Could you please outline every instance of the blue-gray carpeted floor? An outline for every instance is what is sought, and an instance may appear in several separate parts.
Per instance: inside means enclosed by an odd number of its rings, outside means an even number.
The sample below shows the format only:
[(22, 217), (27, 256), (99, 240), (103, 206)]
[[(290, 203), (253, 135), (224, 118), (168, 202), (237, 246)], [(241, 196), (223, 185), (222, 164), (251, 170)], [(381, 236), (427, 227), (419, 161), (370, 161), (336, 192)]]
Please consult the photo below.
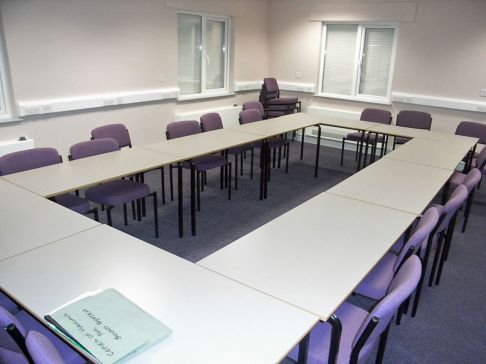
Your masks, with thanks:
[[(289, 172), (286, 176), (281, 168), (272, 170), (268, 200), (259, 201), (259, 170), (255, 167), (255, 179), (249, 180), (249, 157), (245, 160), (244, 175), (239, 178), (238, 190), (233, 192), (232, 201), (228, 201), (226, 191), (219, 190), (219, 171), (208, 172), (208, 183), (201, 197), (202, 210), (197, 214), (197, 237), (190, 236), (188, 171), (184, 171), (185, 235), (181, 240), (178, 236), (177, 213), (177, 201), (168, 201), (166, 205), (161, 204), (160, 171), (146, 173), (145, 181), (159, 193), (159, 210), (161, 235), (159, 239), (154, 238), (151, 204), (147, 206), (147, 217), (140, 222), (130, 220), (127, 227), (123, 226), (122, 208), (114, 208), (114, 226), (145, 241), (193, 262), (197, 261), (318, 194), (335, 185), (355, 172), (354, 153), (345, 152), (345, 167), (339, 167), (339, 149), (321, 147), (319, 177), (313, 178), (315, 145), (306, 145), (304, 160), (299, 160), (299, 144), (292, 142)], [(445, 266), (441, 285), (431, 288), (425, 286), (417, 318), (404, 317), (400, 326), (392, 325), (385, 356), (386, 363), (486, 363), (486, 185), (482, 187), (476, 195), (467, 231), (464, 235), (457, 228), (454, 238), (450, 256)], [(361, 305), (369, 304), (362, 299), (352, 297), (354, 301)], [(168, 181), (166, 177), (166, 191), (169, 196)], [(462, 225), (462, 215), (458, 222)], [(106, 220), (103, 212), (101, 219)]]

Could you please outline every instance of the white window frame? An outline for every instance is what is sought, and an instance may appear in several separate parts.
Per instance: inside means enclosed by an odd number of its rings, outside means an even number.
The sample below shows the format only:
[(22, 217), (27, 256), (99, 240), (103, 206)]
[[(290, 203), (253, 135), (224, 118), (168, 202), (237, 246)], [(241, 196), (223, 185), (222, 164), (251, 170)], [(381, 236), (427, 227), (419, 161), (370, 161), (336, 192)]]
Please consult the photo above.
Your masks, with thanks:
[(0, 105), (3, 111), (4, 109), (6, 113), (0, 113), (0, 123), (5, 122), (14, 121), (18, 120), (13, 113), (13, 109), (12, 106), (13, 102), (11, 93), (10, 82), (9, 76), (7, 72), (7, 60), (6, 49), (3, 34), (0, 34)]
[[(398, 37), (399, 27), (398, 23), (380, 23), (358, 22), (325, 22), (322, 27), (321, 46), (319, 69), (318, 87), (315, 96), (364, 102), (391, 105), (392, 81), (394, 70)], [(326, 51), (327, 27), (330, 24), (352, 24), (358, 26), (355, 57), (355, 68), (353, 76), (353, 83), (351, 95), (347, 95), (325, 92), (322, 91), (322, 86), (324, 74), (324, 64)], [(382, 97), (380, 96), (359, 94), (359, 89), (364, 41), (367, 28), (394, 28), (394, 36), (392, 48), (391, 63), (388, 78), (387, 91), (387, 95)]]
[[(230, 46), (230, 18), (226, 16), (193, 12), (180, 11), (176, 14), (183, 14), (201, 16), (201, 22), (202, 26), (201, 39), (203, 51), (203, 54), (201, 58), (201, 92), (199, 93), (183, 95), (179, 95), (177, 99), (180, 101), (195, 99), (199, 99), (225, 96), (232, 95), (229, 91), (229, 62), (231, 49)], [(207, 21), (210, 20), (224, 22), (225, 24), (225, 31), (226, 47), (224, 63), (225, 70), (224, 71), (224, 87), (217, 89), (206, 89), (206, 64), (207, 56), (206, 51)]]

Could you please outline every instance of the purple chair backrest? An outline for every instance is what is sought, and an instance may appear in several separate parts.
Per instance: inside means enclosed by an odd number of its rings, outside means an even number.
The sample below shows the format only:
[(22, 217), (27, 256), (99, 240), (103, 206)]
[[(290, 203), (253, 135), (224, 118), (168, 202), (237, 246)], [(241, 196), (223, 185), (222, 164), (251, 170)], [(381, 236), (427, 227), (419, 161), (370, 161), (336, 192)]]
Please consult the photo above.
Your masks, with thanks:
[(454, 215), (457, 211), (463, 204), (466, 200), (468, 195), (468, 191), (466, 187), (461, 184), (454, 189), (448, 200), (444, 206), (442, 213), (445, 213), (446, 215), (439, 227), (437, 232), (441, 232), (445, 230)]
[(199, 124), (196, 120), (187, 120), (183, 121), (172, 122), (167, 125), (167, 132), (166, 130), (167, 139), (173, 139), (190, 135), (201, 133), (201, 128)]
[(432, 121), (431, 115), (429, 113), (417, 111), (407, 110), (403, 110), (398, 113), (396, 124), (397, 126), (401, 126), (419, 129), (425, 129), (430, 130)]
[(386, 328), (399, 307), (413, 292), (416, 288), (421, 276), (422, 269), (420, 260), (415, 254), (406, 260), (392, 281), (388, 289), (387, 295), (381, 300), (367, 316), (357, 333), (353, 342), (353, 347), (355, 346), (359, 338), (372, 318), (378, 318), (379, 322), (372, 332), (362, 349), (361, 353), (369, 352), (379, 338), (381, 334)]
[(222, 119), (218, 113), (212, 112), (213, 113), (208, 113), (201, 116), (200, 118), (200, 122), (201, 128), (203, 132), (211, 131), (216, 130), (224, 128), (223, 127)]
[(482, 148), (482, 149), (479, 153), (476, 159), (476, 168), (480, 169), (478, 170), (483, 170), (486, 166), (486, 146)]
[(477, 185), (478, 185), (481, 180), (482, 175), (479, 169), (477, 168), (472, 168), (468, 173), (464, 179), (462, 183), (467, 189), (469, 194)]
[(415, 249), (413, 254), (417, 254), (420, 248), (425, 248), (425, 244), (426, 244), (430, 234), (437, 224), (439, 220), (440, 214), (438, 209), (434, 207), (429, 207), (431, 208), (427, 209), (415, 227), (412, 234), (401, 250), (395, 263), (395, 264), (393, 269), (395, 273), (399, 268), (403, 261), (406, 257), (409, 250), (412, 246)]
[(243, 104), (243, 110), (255, 109), (260, 111), (260, 112), (263, 117), (264, 113), (264, 108), (262, 104), (258, 101), (251, 101)]
[(267, 98), (274, 98), (279, 96), (279, 89), (278, 84), (275, 78), (264, 78), (264, 86), (266, 89), (267, 94)]
[(124, 147), (130, 147), (132, 146), (128, 130), (123, 124), (110, 124), (93, 129), (91, 132), (92, 139), (108, 138), (112, 138), (116, 140), (121, 148)]
[(239, 114), (239, 118), (240, 124), (245, 124), (263, 120), (262, 119), (262, 116), (259, 110), (253, 109), (247, 109), (249, 110), (244, 110)]
[(392, 118), (392, 113), (386, 110), (371, 108), (366, 108), (362, 111), (361, 115), (360, 120), (363, 121), (373, 122), (385, 124), (391, 124)]
[(455, 132), (456, 135), (459, 135), (471, 137), (475, 137), (480, 139), (479, 142), (481, 144), (486, 144), (486, 124), (482, 123), (467, 121), (461, 121), (458, 125)]
[(111, 152), (118, 151), (120, 148), (117, 141), (112, 138), (101, 138), (74, 144), (70, 149), (70, 159), (75, 160), (92, 156)]
[(63, 364), (65, 363), (61, 356), (57, 350), (48, 338), (39, 332), (34, 330), (30, 330), (27, 334), (25, 341), (26, 346), (29, 353), (34, 362), (34, 363), (45, 364)]
[(55, 148), (36, 148), (10, 153), (1, 157), (0, 158), (0, 175), (5, 175), (56, 164), (62, 162), (61, 157)]

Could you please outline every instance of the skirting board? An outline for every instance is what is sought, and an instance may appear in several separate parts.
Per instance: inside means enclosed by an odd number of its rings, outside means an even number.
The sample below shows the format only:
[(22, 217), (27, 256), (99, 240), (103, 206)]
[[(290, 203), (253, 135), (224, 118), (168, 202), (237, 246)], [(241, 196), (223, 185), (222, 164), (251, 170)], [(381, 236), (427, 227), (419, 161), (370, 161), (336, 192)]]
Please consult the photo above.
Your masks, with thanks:
[(107, 107), (136, 103), (156, 101), (168, 99), (174, 99), (178, 97), (179, 93), (179, 88), (165, 88), (163, 89), (158, 89), (138, 91), (131, 91), (107, 94), (97, 94), (84, 96), (50, 99), (30, 101), (25, 102), (21, 101), (17, 103), (18, 113), (20, 116), (24, 116), (41, 114), (62, 112), (86, 109), (94, 108)]

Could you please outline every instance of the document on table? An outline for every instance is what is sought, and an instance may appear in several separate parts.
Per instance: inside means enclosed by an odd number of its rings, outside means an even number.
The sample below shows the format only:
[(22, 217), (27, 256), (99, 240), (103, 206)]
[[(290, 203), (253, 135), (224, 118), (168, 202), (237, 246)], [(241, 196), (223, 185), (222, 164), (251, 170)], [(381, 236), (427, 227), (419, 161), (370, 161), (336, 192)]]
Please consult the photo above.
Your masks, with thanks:
[(91, 294), (75, 300), (65, 305), (46, 316), (46, 320), (56, 329), (87, 351), (103, 363), (118, 363), (124, 361), (169, 336), (171, 332), (169, 328), (114, 289), (110, 288), (97, 293)]

